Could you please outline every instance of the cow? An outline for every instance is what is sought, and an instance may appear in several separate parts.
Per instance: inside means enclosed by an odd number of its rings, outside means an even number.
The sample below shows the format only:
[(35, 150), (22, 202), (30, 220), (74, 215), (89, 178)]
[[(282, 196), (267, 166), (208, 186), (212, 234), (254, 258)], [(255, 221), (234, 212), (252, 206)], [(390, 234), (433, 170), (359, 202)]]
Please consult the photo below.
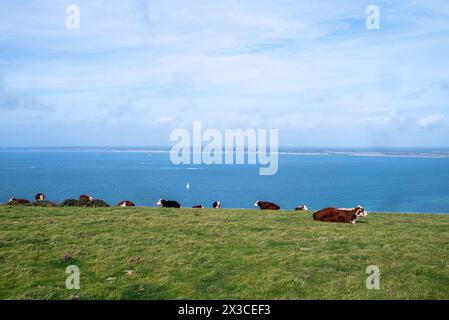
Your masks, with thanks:
[(32, 203), (28, 200), (26, 199), (22, 199), (12, 198), (8, 201), (8, 204), (16, 203), (19, 204), (27, 204)]
[(258, 206), (261, 210), (280, 210), (280, 207), (277, 205), (273, 203), (257, 200), (254, 205), (254, 206)]
[(214, 209), (220, 209), (221, 207), (221, 202), (219, 201), (215, 201), (212, 206), (213, 206)]
[(86, 195), (80, 195), (79, 197), (79, 201), (86, 202), (91, 202), (93, 201), (93, 197)]
[(197, 206), (193, 206), (192, 208), (197, 209), (202, 209), (205, 207), (202, 205), (195, 205)]
[(333, 222), (350, 223), (355, 224), (357, 218), (362, 217), (366, 217), (368, 214), (362, 206), (358, 206), (354, 208), (327, 208), (314, 212), (313, 215), (314, 220), (319, 221), (329, 222)]
[(39, 193), (35, 195), (35, 201), (44, 201), (45, 199), (45, 195), (41, 193)]
[(118, 206), (121, 207), (134, 207), (135, 205), (134, 203), (128, 200), (124, 200), (124, 201), (119, 202)]
[(162, 206), (164, 208), (182, 208), (181, 203), (180, 205), (177, 201), (169, 200), (160, 199), (156, 204), (159, 206)]
[(308, 207), (305, 205), (300, 205), (302, 206), (298, 206), (293, 210), (298, 211), (308, 211)]

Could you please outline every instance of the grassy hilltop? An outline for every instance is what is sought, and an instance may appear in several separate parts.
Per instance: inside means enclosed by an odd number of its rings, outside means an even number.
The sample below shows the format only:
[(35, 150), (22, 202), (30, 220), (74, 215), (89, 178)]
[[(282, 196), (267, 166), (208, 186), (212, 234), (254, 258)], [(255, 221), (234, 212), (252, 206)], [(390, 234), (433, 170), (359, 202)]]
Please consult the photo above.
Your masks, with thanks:
[[(132, 208), (49, 208), (0, 206), (0, 299), (236, 299), (449, 299), (449, 215), (371, 214), (354, 225), (314, 222), (310, 212), (236, 210)], [(80, 290), (65, 289), (66, 266), (76, 264), (81, 272)], [(366, 268), (369, 264), (380, 267), (381, 281), (379, 290), (366, 290)]]

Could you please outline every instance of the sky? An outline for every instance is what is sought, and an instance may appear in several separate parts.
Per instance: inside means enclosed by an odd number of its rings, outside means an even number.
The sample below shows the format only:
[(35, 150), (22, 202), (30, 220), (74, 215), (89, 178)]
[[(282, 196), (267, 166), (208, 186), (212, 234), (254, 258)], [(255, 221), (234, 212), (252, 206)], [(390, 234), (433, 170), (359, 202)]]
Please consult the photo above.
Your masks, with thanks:
[[(154, 0), (39, 0), (2, 0), (0, 6), (0, 147), (85, 146), (147, 146), (170, 145), (170, 131), (179, 128), (191, 129), (193, 121), (201, 121), (204, 128), (229, 129), (270, 128), (279, 129), (279, 145), (284, 146), (372, 147), (449, 147), (449, 1), (428, 1), (293, 0)], [(380, 11), (380, 29), (366, 29), (366, 7), (376, 5)], [(70, 29), (66, 27), (67, 5), (77, 5), (80, 11), (80, 29)]]

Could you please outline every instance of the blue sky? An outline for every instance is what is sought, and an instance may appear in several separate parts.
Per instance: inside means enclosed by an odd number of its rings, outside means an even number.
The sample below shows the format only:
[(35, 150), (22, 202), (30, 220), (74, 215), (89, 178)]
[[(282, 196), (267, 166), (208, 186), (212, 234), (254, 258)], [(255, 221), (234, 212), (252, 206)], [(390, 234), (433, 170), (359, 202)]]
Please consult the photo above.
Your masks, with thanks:
[[(294, 1), (130, 0), (102, 1), (26, 0), (20, 1), (2, 0), (0, 14), (0, 146), (29, 146), (170, 145), (169, 134), (175, 128), (190, 128), (193, 120), (201, 120), (206, 128), (279, 128), (280, 145), (389, 147), (402, 146), (449, 146), (449, 1), (334, 1)], [(380, 8), (380, 30), (369, 30), (365, 28), (366, 8), (370, 3)], [(80, 7), (80, 30), (67, 30), (65, 9), (70, 3)]]

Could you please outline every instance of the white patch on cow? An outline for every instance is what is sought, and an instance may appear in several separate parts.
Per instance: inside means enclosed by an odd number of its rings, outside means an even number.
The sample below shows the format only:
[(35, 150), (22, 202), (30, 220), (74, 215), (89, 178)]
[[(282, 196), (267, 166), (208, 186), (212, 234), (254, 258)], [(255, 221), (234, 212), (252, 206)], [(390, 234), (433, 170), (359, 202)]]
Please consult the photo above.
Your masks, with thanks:
[(257, 200), (254, 205), (255, 206), (259, 206), (259, 200)]
[(93, 201), (93, 197), (91, 196), (89, 196), (89, 201)]
[(10, 198), (8, 201), (8, 203), (10, 203), (14, 201), (14, 198)]
[(305, 205), (304, 204), (303, 209), (304, 211), (308, 211), (309, 210), (307, 206)]
[(158, 199), (160, 200), (156, 203), (156, 205), (161, 206), (162, 204), (162, 199)]
[(126, 207), (127, 206), (126, 202), (123, 202), (119, 205), (122, 207)]
[(356, 215), (361, 217), (365, 217), (369, 214), (368, 213), (364, 208), (363, 206), (359, 205), (355, 208), (357, 209), (361, 209), (361, 211)]

